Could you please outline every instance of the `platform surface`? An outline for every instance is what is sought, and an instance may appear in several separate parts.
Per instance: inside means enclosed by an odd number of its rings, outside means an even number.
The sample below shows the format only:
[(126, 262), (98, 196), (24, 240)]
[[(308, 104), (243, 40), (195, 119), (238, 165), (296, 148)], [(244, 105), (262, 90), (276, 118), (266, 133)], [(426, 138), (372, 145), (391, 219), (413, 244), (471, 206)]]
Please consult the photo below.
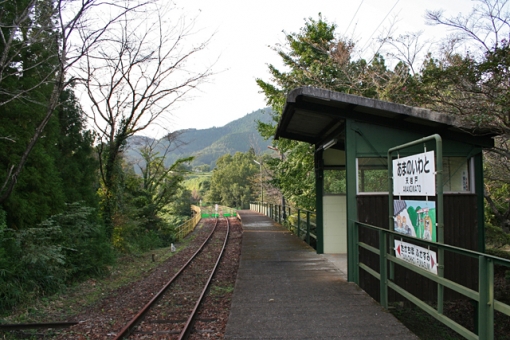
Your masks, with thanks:
[(400, 339), (419, 339), (414, 334), (356, 285), (347, 282), (345, 274), (331, 261), (325, 256), (316, 254), (315, 250), (269, 218), (253, 211), (244, 210), (239, 212), (243, 227), (242, 254), (233, 297), (231, 312), (227, 325), (225, 339)]

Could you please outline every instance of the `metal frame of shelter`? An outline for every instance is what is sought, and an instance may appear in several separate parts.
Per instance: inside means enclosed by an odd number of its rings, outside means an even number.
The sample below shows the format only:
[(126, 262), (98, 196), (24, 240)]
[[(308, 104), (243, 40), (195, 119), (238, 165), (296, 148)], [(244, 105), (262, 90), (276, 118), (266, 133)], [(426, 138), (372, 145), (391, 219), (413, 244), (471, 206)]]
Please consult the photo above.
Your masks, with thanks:
[[(303, 87), (290, 91), (274, 139), (285, 138), (315, 145), (317, 253), (325, 253), (325, 240), (332, 238), (325, 235), (332, 222), (328, 212), (337, 208), (324, 205), (324, 169), (345, 169), (346, 186), (345, 201), (345, 215), (339, 223), (345, 223), (348, 266), (348, 280), (357, 284), (366, 290), (364, 281), (368, 282), (370, 294), (387, 309), (391, 296), (402, 296), (415, 304), (468, 339), (492, 339), (494, 335), (494, 311), (510, 316), (510, 307), (494, 299), (494, 264), (510, 267), (510, 261), (485, 254), (483, 179), (482, 150), (493, 147), (495, 132), (469, 129), (456, 117), (421, 108), (407, 106), (310, 87)], [(443, 238), (443, 217), (438, 218), (439, 242), (433, 242), (395, 232), (391, 226), (392, 215), (388, 220), (386, 213), (392, 202), (391, 193), (360, 193), (358, 179), (359, 174), (358, 159), (383, 158), (389, 168), (391, 164), (388, 150), (393, 151), (396, 145), (405, 146), (408, 156), (418, 152), (417, 144), (426, 144), (428, 149), (432, 149), (437, 136), (442, 136), (441, 148), (444, 153), (436, 156), (463, 159), (469, 168), (470, 192), (463, 193), (455, 192), (449, 193), (445, 205), (447, 232)], [(446, 256), (448, 261), (459, 261), (457, 257), (469, 258), (464, 262), (450, 262), (448, 275), (442, 275), (445, 264), (441, 262), (436, 275), (396, 257), (394, 251), (389, 247), (397, 237), (418, 245), (438, 250), (440, 261)], [(443, 315), (444, 287), (450, 292), (474, 301), (477, 305), (477, 329), (474, 333)], [(424, 290), (437, 291), (437, 303), (434, 308), (415, 292), (414, 282), (409, 282), (409, 277), (417, 281), (429, 281)], [(453, 220), (449, 213), (457, 211), (464, 204), (462, 213), (469, 214), (470, 225), (463, 229), (464, 219)], [(458, 270), (453, 276), (470, 275), (462, 272), (468, 269), (478, 278), (465, 284), (452, 277), (452, 272)], [(336, 164), (329, 164), (326, 155), (338, 155)], [(467, 246), (455, 244), (459, 234)], [(443, 193), (436, 198), (437, 205), (443, 205)], [(379, 258), (373, 261), (373, 253)], [(401, 275), (403, 271), (411, 274)], [(393, 295), (387, 293), (390, 288)]]
[[(435, 162), (436, 168), (434, 169), (436, 178), (435, 182), (437, 199), (436, 206), (437, 218), (436, 223), (438, 232), (437, 235), (437, 242), (444, 245), (444, 228), (443, 187), (443, 165), (442, 138), (436, 134), (431, 136), (425, 137), (418, 140), (394, 147), (388, 150), (387, 158), (388, 160), (388, 182), (389, 206), (390, 230), (394, 231), (394, 222), (393, 218), (394, 210), (394, 198), (393, 155), (394, 153), (416, 145), (420, 145), (431, 140), (435, 141), (435, 146), (436, 158)], [(444, 249), (439, 246), (438, 253), (438, 259), (437, 268), (439, 277), (444, 278)], [(443, 313), (444, 287), (438, 282), (437, 293), (437, 308), (440, 313)], [(387, 288), (381, 290), (381, 300), (383, 305), (387, 307), (388, 301), (387, 292)], [(390, 272), (390, 278), (393, 279), (394, 263), (390, 262), (391, 269)], [(394, 243), (394, 237), (390, 235), (390, 245)], [(382, 281), (388, 279), (384, 277)]]
[[(323, 174), (326, 167), (323, 160), (323, 155), (332, 149), (344, 150), (345, 158), (343, 166), (346, 170), (347, 222), (347, 234), (352, 235), (354, 223), (358, 218), (356, 199), (358, 191), (357, 184), (357, 157), (386, 157), (387, 150), (395, 146), (434, 134), (443, 135), (444, 141), (445, 155), (456, 155), (473, 158), (474, 189), (478, 206), (483, 206), (483, 180), (482, 149), (494, 147), (492, 136), (496, 135), (490, 131), (482, 131), (468, 132), (456, 117), (421, 108), (397, 104), (311, 87), (301, 87), (290, 92), (275, 135), (275, 139), (283, 138), (305, 142), (315, 146), (316, 195), (318, 199), (316, 206), (317, 221), (318, 253), (324, 253), (323, 230), (323, 205), (320, 198), (323, 194)], [(485, 248), (484, 240), (483, 209), (478, 209), (476, 218), (478, 222), (478, 243), (475, 249), (483, 252)], [(349, 238), (347, 248), (351, 250), (355, 248), (354, 238)], [(351, 281), (357, 281), (355, 272), (350, 272)], [(355, 256), (349, 256), (349, 264), (355, 267), (356, 263), (350, 260)], [(334, 141), (334, 145), (330, 148), (325, 147)]]

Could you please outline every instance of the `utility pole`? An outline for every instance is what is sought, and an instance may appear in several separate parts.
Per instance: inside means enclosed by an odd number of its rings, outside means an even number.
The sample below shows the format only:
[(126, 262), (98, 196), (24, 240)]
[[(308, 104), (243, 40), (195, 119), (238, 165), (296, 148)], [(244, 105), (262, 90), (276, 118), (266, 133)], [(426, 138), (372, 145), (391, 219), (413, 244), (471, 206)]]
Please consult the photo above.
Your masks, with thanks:
[(254, 162), (260, 166), (260, 178), (261, 194), (261, 198), (262, 210), (263, 208), (263, 191), (262, 174), (262, 163), (255, 160), (253, 160)]
[[(283, 213), (282, 216), (283, 220), (286, 220), (287, 217), (286, 212), (286, 204), (285, 199), (283, 193), (281, 195), (281, 201)], [(284, 153), (282, 152), (277, 148), (272, 146), (268, 146), (268, 148), (278, 152), (281, 160), (283, 163), (284, 159)], [(281, 175), (283, 175), (282, 173)]]

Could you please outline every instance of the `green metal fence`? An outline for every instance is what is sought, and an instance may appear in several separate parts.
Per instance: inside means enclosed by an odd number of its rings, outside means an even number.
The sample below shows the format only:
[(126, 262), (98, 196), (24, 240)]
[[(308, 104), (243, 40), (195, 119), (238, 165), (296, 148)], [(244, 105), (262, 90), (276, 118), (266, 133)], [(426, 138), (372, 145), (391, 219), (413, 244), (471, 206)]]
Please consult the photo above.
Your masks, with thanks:
[[(250, 205), (250, 210), (258, 212), (267, 216), (287, 228), (287, 229), (301, 238), (309, 245), (317, 244), (317, 237), (315, 233), (316, 225), (316, 216), (315, 212), (302, 209), (293, 209), (287, 206), (284, 209), (281, 205), (266, 203), (268, 202), (252, 202)], [(311, 242), (313, 238), (315, 242)]]
[(233, 217), (237, 216), (237, 210), (233, 208), (225, 206), (221, 206), (219, 204), (216, 210), (216, 206), (210, 206), (200, 207), (201, 209), (201, 214), (202, 218), (210, 218), (229, 217)]
[[(362, 269), (380, 281), (380, 302), (383, 307), (388, 308), (388, 287), (413, 303), (417, 306), (467, 339), (494, 339), (494, 312), (498, 311), (510, 317), (510, 306), (495, 299), (494, 294), (494, 266), (499, 265), (510, 268), (510, 261), (499, 257), (442, 244), (427, 241), (406, 236), (395, 232), (355, 221), (355, 236), (358, 241), (360, 228), (365, 228), (377, 231), (379, 236), (379, 248), (374, 247), (362, 242), (356, 241), (357, 245), (379, 256), (379, 272), (375, 271), (366, 264), (359, 262), (359, 249), (355, 252), (358, 257), (353, 263), (358, 263), (356, 277), (359, 277), (359, 269)], [(442, 252), (453, 252), (469, 258), (477, 258), (479, 265), (479, 286), (477, 291), (470, 289), (455, 282), (434, 274), (398, 258), (393, 253), (390, 241), (394, 239), (404, 239), (430, 247), (438, 248)], [(478, 306), (477, 321), (478, 335), (443, 314), (443, 302), (442, 295), (438, 300), (435, 308), (410, 293), (394, 282), (393, 265), (398, 265), (415, 272), (437, 283), (438, 287), (446, 287), (476, 302)]]

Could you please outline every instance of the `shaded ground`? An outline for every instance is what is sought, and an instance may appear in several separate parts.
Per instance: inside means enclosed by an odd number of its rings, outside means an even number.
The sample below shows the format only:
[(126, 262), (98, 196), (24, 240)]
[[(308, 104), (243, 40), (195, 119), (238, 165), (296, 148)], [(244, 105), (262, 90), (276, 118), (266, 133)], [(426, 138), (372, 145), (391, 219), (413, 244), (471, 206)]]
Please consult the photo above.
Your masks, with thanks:
[[(425, 312), (410, 303), (397, 303), (390, 307), (390, 312), (396, 317), (414, 333), (422, 339), (427, 340), (460, 339), (464, 338)], [(444, 314), (453, 320), (475, 333), (476, 308), (472, 301), (460, 301), (446, 302), (444, 306)], [(510, 280), (504, 277), (507, 275), (504, 268), (495, 269), (495, 299), (510, 305)], [(495, 311), (494, 330), (494, 338), (504, 340), (510, 339), (510, 317)]]
[[(63, 332), (34, 330), (19, 331), (14, 333), (0, 332), (0, 339), (101, 339), (105, 338), (105, 330), (118, 328), (117, 324), (123, 322), (125, 315), (133, 312), (139, 305), (143, 306), (148, 295), (158, 291), (162, 285), (180, 266), (189, 256), (207, 233), (208, 226), (202, 228), (202, 224), (197, 227), (196, 231), (181, 244), (177, 244), (178, 252), (172, 254), (169, 248), (151, 252), (139, 257), (127, 257), (120, 260), (109, 276), (101, 280), (90, 280), (70, 289), (65, 293), (36, 301), (33, 305), (21, 307), (10, 315), (0, 319), (0, 323), (28, 323), (58, 321), (81, 321), (80, 325), (71, 328)], [(215, 334), (215, 338), (221, 338), (228, 318), (231, 298), (235, 282), (239, 260), (242, 231), (240, 223), (231, 219), (231, 232), (224, 257), (220, 263), (219, 271), (213, 280), (213, 284), (198, 317), (218, 320)]]
[[(102, 279), (89, 280), (79, 285), (69, 288), (66, 293), (42, 299), (30, 305), (22, 306), (9, 315), (0, 316), (0, 323), (20, 323), (74, 320), (81, 315), (85, 315), (90, 311), (100, 312), (105, 301), (113, 298), (124, 290), (133, 290), (135, 285), (146, 280), (164, 266), (177, 266), (180, 256), (185, 256), (185, 250), (190, 248), (202, 231), (199, 227), (195, 233), (178, 245), (178, 253), (171, 253), (169, 248), (152, 251), (140, 256), (130, 256), (119, 259), (119, 263), (112, 269), (109, 276)], [(216, 318), (225, 326), (230, 312), (232, 294), (236, 278), (239, 261), (242, 231), (240, 225), (236, 225), (233, 229), (227, 250), (226, 259), (220, 264), (220, 272), (206, 302), (206, 307), (200, 311), (202, 319)], [(389, 310), (413, 332), (422, 339), (462, 339), (462, 337), (419, 309), (409, 304), (396, 304)], [(461, 324), (473, 330), (475, 309), (469, 301), (458, 301), (445, 304), (445, 314)], [(495, 281), (496, 289), (495, 298), (510, 304), (510, 283), (505, 279), (505, 270), (496, 270)], [(510, 318), (496, 312), (495, 327), (495, 339), (510, 339)], [(43, 333), (39, 331), (27, 332), (21, 333), (0, 333), (0, 339), (18, 339), (22, 338), (37, 339), (43, 338), (48, 339), (56, 338), (56, 333)], [(221, 327), (216, 336), (221, 339)]]

